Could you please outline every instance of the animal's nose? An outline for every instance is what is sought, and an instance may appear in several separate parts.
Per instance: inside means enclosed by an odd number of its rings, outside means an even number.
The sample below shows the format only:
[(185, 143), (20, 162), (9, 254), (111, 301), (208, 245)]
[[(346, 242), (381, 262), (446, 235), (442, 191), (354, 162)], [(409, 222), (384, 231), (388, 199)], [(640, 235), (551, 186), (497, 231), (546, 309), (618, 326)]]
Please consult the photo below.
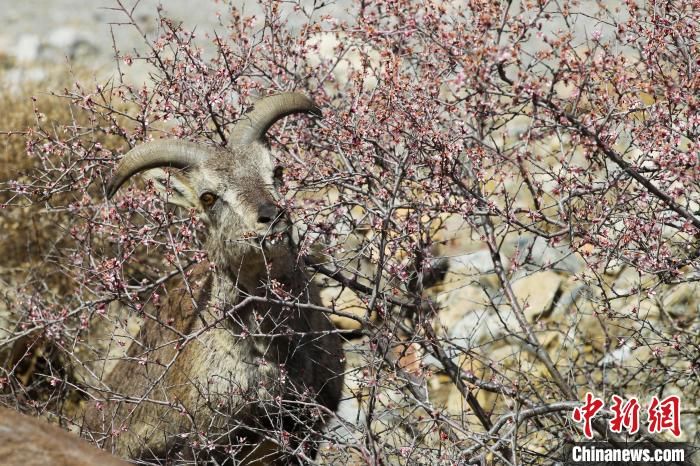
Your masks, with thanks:
[(258, 205), (258, 216), (257, 221), (260, 223), (266, 224), (270, 223), (276, 219), (279, 214), (279, 208), (273, 203), (268, 202)]

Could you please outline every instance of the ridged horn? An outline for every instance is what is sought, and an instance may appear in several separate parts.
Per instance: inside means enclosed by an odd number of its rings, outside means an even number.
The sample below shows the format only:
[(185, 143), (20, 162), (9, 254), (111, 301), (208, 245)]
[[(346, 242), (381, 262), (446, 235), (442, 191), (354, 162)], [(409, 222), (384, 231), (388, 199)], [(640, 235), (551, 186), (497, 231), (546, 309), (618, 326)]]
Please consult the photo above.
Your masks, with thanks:
[(321, 117), (321, 111), (312, 100), (300, 93), (284, 93), (277, 95), (266, 97), (256, 102), (252, 110), (244, 114), (231, 131), (230, 138), (231, 143), (237, 145), (247, 144), (262, 139), (269, 128), (278, 120), (293, 113), (308, 112)]
[(107, 198), (111, 198), (121, 186), (125, 182), (132, 176), (142, 171), (158, 167), (170, 167), (184, 169), (203, 163), (215, 153), (215, 149), (191, 142), (178, 140), (158, 140), (139, 145), (128, 152), (120, 162), (107, 188)]

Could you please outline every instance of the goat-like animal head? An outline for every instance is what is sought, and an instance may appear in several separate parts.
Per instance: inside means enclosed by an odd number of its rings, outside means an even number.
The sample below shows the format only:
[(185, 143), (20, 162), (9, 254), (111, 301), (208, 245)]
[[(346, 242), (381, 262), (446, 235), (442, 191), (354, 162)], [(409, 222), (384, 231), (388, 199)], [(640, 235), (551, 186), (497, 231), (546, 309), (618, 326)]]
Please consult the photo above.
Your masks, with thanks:
[[(179, 168), (183, 170), (170, 179), (171, 193), (167, 201), (189, 208), (197, 208), (208, 227), (207, 249), (212, 260), (221, 268), (234, 275), (249, 286), (258, 286), (263, 274), (274, 272), (276, 262), (290, 264), (289, 222), (278, 205), (279, 197), (277, 187), (281, 172), (274, 164), (265, 142), (265, 133), (272, 124), (287, 115), (302, 112), (310, 112), (320, 116), (320, 111), (309, 98), (297, 93), (286, 93), (261, 99), (234, 127), (230, 136), (231, 143), (228, 148), (217, 148), (178, 140), (159, 140), (137, 146), (125, 155), (118, 167), (108, 187), (107, 195), (111, 198), (125, 181), (138, 172), (161, 167)], [(165, 172), (161, 170), (153, 170), (149, 175), (162, 191), (167, 183)]]

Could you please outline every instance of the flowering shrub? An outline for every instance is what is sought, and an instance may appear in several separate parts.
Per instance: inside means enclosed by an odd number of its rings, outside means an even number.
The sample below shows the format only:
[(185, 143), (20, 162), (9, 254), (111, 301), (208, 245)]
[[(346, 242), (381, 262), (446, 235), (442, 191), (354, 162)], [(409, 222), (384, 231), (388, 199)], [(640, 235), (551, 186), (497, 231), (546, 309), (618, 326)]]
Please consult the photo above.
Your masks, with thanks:
[[(3, 403), (30, 405), (80, 423), (78, 404), (87, 404), (111, 362), (106, 354), (122, 356), (142, 320), (155, 317), (168, 280), (207, 258), (200, 245), (204, 230), (195, 213), (168, 208), (150, 184), (123, 190), (110, 202), (104, 200), (105, 185), (120, 155), (143, 141), (165, 137), (226, 146), (230, 127), (259, 96), (294, 90), (310, 95), (323, 111), (323, 119), (289, 118), (269, 131), (272, 152), (285, 167), (284, 205), (300, 229), (299, 249), (348, 343), (347, 401), (329, 423), (319, 461), (349, 458), (373, 464), (462, 463), (497, 458), (499, 463), (536, 463), (562, 458), (564, 444), (580, 438), (582, 429), (569, 415), (588, 391), (603, 397), (679, 393), (688, 416), (682, 421), (683, 439), (697, 443), (698, 363), (698, 282), (700, 224), (698, 8), (689, 0), (637, 4), (630, 0), (609, 7), (573, 1), (459, 2), (398, 0), (353, 3), (345, 20), (336, 19), (337, 5), (261, 1), (258, 18), (224, 5), (217, 36), (200, 36), (162, 15), (156, 38), (145, 37), (145, 53), (119, 53), (119, 68), (144, 60), (152, 66), (152, 82), (142, 87), (120, 80), (98, 85), (76, 84), (54, 96), (82, 116), (57, 127), (39, 119), (26, 134), (26, 151), (35, 169), (3, 186), (5, 211), (36, 204), (59, 219), (52, 230), (61, 239), (45, 260), (71, 284), (60, 293), (17, 288), (11, 304), (17, 324), (0, 335), (6, 365), (0, 376)], [(29, 380), (19, 378), (19, 361), (53, 355)], [(615, 443), (620, 439), (600, 418), (592, 424), (596, 436)], [(206, 432), (192, 433), (194, 449), (215, 448)], [(45, 342), (46, 354), (37, 354), (25, 343), (27, 335)], [(119, 3), (127, 22), (137, 27), (130, 10)], [(286, 432), (276, 432), (270, 438), (284, 445)]]

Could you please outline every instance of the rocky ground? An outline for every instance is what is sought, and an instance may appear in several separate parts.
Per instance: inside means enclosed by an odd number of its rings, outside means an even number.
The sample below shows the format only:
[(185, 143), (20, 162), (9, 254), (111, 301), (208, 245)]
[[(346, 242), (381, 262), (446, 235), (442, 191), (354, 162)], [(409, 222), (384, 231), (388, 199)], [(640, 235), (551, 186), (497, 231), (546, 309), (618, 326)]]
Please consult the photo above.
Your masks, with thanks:
[[(101, 80), (116, 76), (114, 45), (122, 52), (144, 49), (144, 39), (141, 33), (151, 40), (157, 33), (159, 14), (178, 21), (183, 21), (186, 27), (195, 29), (200, 36), (225, 29), (219, 24), (219, 15), (225, 17), (229, 3), (241, 8), (244, 14), (260, 17), (261, 10), (257, 2), (241, 0), (232, 2), (214, 0), (197, 2), (194, 9), (191, 2), (184, 0), (120, 0), (92, 0), (88, 2), (80, 0), (46, 0), (27, 2), (1, 0), (0, 5), (2, 24), (0, 31), (0, 69), (5, 68), (6, 72), (0, 79), (10, 84), (16, 85), (27, 80), (38, 81), (46, 77), (48, 73), (64, 72), (74, 65), (87, 68)], [(140, 83), (148, 79), (148, 67), (136, 64), (123, 69), (130, 81)], [(345, 9), (346, 0), (327, 2), (324, 11), (338, 18), (348, 19)], [(289, 24), (293, 29), (306, 20), (302, 15), (292, 13), (288, 6)], [(128, 11), (140, 30), (128, 24), (128, 15), (121, 9), (120, 4)], [(303, 6), (314, 2), (302, 2)]]
[[(61, 72), (76, 64), (87, 67), (101, 79), (106, 79), (117, 74), (114, 59), (114, 44), (123, 52), (143, 49), (144, 41), (141, 32), (151, 39), (157, 31), (159, 14), (184, 22), (186, 27), (195, 28), (202, 35), (223, 30), (218, 23), (218, 15), (225, 15), (229, 3), (241, 8), (248, 15), (260, 16), (261, 10), (256, 1), (236, 0), (229, 2), (218, 0), (198, 1), (193, 8), (193, 2), (184, 0), (40, 0), (28, 2), (1, 0), (0, 57), (0, 68), (6, 68), (7, 72), (0, 78), (13, 85), (28, 80), (37, 81), (45, 77), (48, 71)], [(353, 20), (347, 9), (353, 3), (349, 0), (324, 1), (323, 13), (339, 19)], [(606, 36), (606, 28), (590, 18), (578, 17), (577, 30), (582, 39), (596, 30)], [(137, 64), (124, 70), (131, 81), (139, 83), (147, 79), (148, 68)], [(287, 12), (291, 28), (299, 27), (307, 19), (302, 15), (293, 13), (291, 5), (282, 5)], [(534, 51), (543, 46), (539, 38), (533, 37), (528, 46)], [(129, 20), (120, 5), (130, 13), (140, 30), (125, 24)], [(544, 31), (556, 31), (561, 25), (554, 21), (544, 26)], [(299, 2), (304, 8), (319, 3), (309, 0)], [(461, 8), (460, 2), (448, 2), (455, 8)], [(610, 8), (619, 2), (606, 2)]]
[[(37, 80), (45, 76), (49, 69), (55, 70), (75, 65), (86, 66), (103, 78), (108, 77), (116, 72), (113, 47), (116, 42), (120, 50), (142, 49), (144, 40), (134, 27), (122, 24), (128, 20), (115, 0), (98, 0), (87, 2), (79, 0), (67, 0), (28, 2), (18, 2), (3, 0), (0, 4), (3, 19), (0, 34), (0, 60), (5, 68), (10, 68), (4, 77), (9, 83), (18, 83), (28, 79)], [(200, 31), (207, 32), (213, 30), (217, 12), (225, 11), (224, 5), (216, 2), (198, 2), (197, 8), (191, 8), (191, 2), (178, 0), (165, 2), (168, 6), (164, 11), (168, 16), (198, 26)], [(132, 12), (133, 17), (144, 33), (151, 35), (156, 31), (159, 1), (153, 0), (143, 0), (139, 2), (125, 0), (122, 4)], [(146, 75), (146, 70), (137, 67), (130, 70), (132, 80), (142, 80)]]

